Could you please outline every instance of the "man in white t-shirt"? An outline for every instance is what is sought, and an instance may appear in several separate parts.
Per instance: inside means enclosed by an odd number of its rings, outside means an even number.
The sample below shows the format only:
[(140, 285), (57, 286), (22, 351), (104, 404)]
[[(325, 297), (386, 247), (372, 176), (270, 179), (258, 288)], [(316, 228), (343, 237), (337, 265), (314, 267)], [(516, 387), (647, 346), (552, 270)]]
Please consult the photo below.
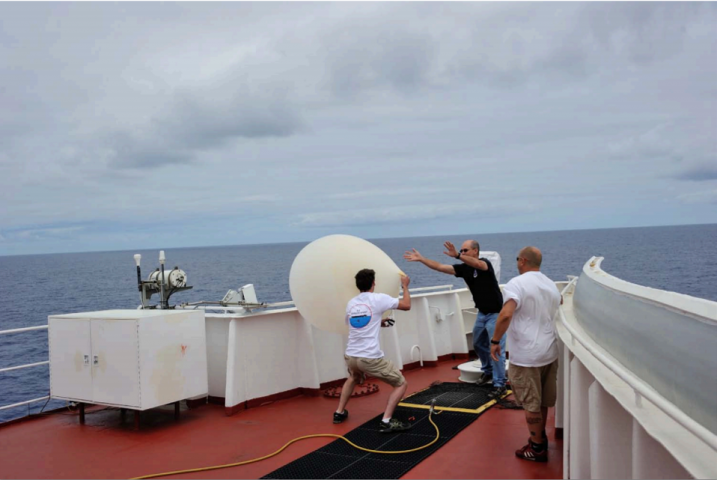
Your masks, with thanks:
[(370, 269), (364, 269), (355, 274), (356, 286), (361, 293), (348, 302), (346, 312), (346, 320), (349, 326), (349, 334), (345, 357), (349, 375), (343, 386), (338, 408), (334, 414), (333, 424), (341, 423), (349, 416), (345, 407), (349, 400), (356, 384), (363, 384), (366, 373), (385, 382), (393, 387), (379, 430), (386, 433), (407, 430), (412, 426), (392, 417), (394, 410), (406, 391), (407, 383), (400, 371), (390, 361), (385, 359), (379, 343), (379, 337), (383, 313), (389, 310), (410, 310), (411, 306), (410, 294), (408, 288), (410, 278), (404, 275), (401, 279), (403, 294), (401, 299), (380, 293), (374, 293), (375, 283), (375, 271)]
[(503, 290), (504, 305), (499, 314), (491, 344), (491, 354), (495, 360), (501, 352), (498, 340), (507, 329), (507, 342), (510, 347), (510, 381), (517, 403), (523, 406), (530, 434), (528, 444), (515, 452), (517, 457), (531, 461), (548, 462), (548, 442), (545, 430), (548, 408), (555, 406), (557, 385), (558, 349), (554, 318), (561, 302), (561, 296), (554, 282), (540, 272), (542, 257), (540, 250), (534, 247), (524, 247), (516, 258), (519, 275), (506, 284)]

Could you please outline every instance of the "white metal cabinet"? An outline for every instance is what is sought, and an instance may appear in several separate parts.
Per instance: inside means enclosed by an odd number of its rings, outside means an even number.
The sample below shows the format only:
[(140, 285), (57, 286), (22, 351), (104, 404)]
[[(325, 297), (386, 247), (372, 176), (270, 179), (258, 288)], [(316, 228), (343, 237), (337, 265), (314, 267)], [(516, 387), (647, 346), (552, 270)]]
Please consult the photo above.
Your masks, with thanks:
[(49, 357), (51, 368), (50, 382), (51, 386), (51, 395), (61, 398), (72, 400), (87, 400), (92, 398), (91, 349), (90, 320), (77, 318), (60, 321), (54, 321), (50, 317), (49, 322), (49, 346), (55, 345), (57, 348), (50, 348)]
[(140, 388), (138, 320), (91, 319), (92, 368), (92, 402), (116, 404), (137, 407), (141, 406), (140, 393)]
[(53, 316), (48, 317), (49, 332), (51, 397), (55, 398), (143, 410), (206, 394), (208, 390), (204, 311), (144, 310), (110, 310), (105, 311)]

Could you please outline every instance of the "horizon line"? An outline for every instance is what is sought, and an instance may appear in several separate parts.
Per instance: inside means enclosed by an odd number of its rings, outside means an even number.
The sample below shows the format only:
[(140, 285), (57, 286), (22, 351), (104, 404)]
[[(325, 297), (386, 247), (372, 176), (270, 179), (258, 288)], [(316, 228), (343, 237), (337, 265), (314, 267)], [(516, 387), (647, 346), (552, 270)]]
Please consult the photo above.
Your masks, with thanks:
[[(45, 255), (58, 255), (88, 253), (101, 253), (128, 252), (140, 250), (177, 250), (197, 248), (219, 248), (248, 246), (271, 245), (283, 245), (303, 243), (310, 243), (315, 240), (303, 241), (280, 242), (248, 243), (213, 245), (197, 245), (177, 247), (143, 247), (132, 249), (100, 250), (89, 250), (81, 251), (41, 253), (9, 254), (0, 254), (0, 257), (38, 256)], [(470, 233), (455, 233), (444, 236), (472, 235), (495, 235), (537, 233), (567, 232), (584, 231), (614, 230), (629, 229), (673, 227), (705, 226), (717, 225), (717, 223), (699, 223), (695, 224), (675, 224), (620, 227), (584, 228), (570, 229), (548, 230), (518, 231), (481, 233), (482, 234)], [(439, 237), (444, 235), (412, 235), (414, 236), (396, 237), (380, 237), (366, 238), (367, 241), (378, 240), (412, 238), (416, 238)], [(327, 234), (317, 238), (321, 238), (332, 234)]]

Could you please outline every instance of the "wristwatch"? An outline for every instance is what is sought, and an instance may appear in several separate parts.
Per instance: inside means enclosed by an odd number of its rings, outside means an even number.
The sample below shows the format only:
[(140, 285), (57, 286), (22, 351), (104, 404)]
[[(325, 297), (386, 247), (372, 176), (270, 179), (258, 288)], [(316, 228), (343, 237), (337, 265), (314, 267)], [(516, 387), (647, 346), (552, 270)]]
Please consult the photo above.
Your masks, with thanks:
[(490, 343), (494, 345), (499, 345), (500, 343), (500, 341), (496, 341), (492, 339), (491, 338)]
[(460, 259), (461, 254), (462, 253), (458, 252), (455, 258), (458, 259)]

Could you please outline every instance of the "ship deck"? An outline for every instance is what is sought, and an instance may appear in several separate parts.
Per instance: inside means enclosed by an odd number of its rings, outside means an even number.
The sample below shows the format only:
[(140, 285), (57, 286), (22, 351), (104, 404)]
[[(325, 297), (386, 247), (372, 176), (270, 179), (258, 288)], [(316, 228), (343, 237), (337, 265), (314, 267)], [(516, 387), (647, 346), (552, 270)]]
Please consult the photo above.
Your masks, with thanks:
[[(296, 396), (227, 416), (223, 406), (209, 404), (182, 410), (179, 420), (175, 420), (171, 406), (142, 412), (140, 429), (135, 431), (131, 414), (122, 423), (119, 410), (96, 407), (87, 411), (85, 425), (79, 425), (77, 413), (66, 411), (32, 418), (0, 426), (0, 478), (129, 478), (151, 474), (239, 462), (263, 456), (276, 451), (292, 438), (319, 433), (345, 434), (383, 411), (391, 388), (379, 382), (380, 392), (371, 395), (352, 399), (348, 406), (350, 417), (344, 424), (334, 425), (331, 420), (338, 400), (324, 397)], [(562, 478), (562, 440), (555, 439), (552, 408), (546, 431), (550, 440), (548, 463), (533, 463), (515, 458), (514, 451), (526, 443), (528, 436), (523, 411), (493, 407), (449, 441), (446, 445), (417, 465), (402, 478)], [(169, 476), (163, 478), (259, 478), (288, 463), (333, 441), (329, 438), (314, 438), (295, 443), (275, 457), (253, 464), (223, 469)], [(440, 361), (436, 367), (405, 371), (409, 394), (426, 388), (435, 381), (457, 382), (458, 371), (451, 368), (462, 361)], [(382, 478), (379, 470), (374, 478)]]

